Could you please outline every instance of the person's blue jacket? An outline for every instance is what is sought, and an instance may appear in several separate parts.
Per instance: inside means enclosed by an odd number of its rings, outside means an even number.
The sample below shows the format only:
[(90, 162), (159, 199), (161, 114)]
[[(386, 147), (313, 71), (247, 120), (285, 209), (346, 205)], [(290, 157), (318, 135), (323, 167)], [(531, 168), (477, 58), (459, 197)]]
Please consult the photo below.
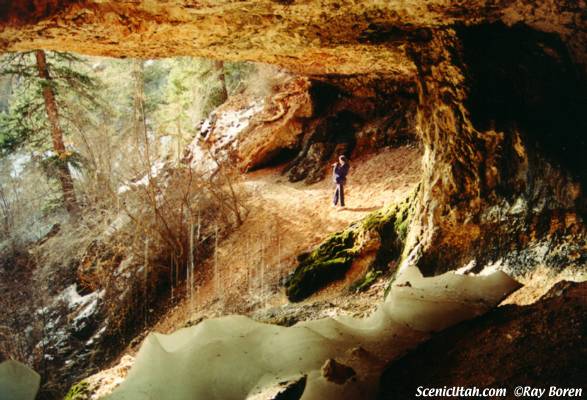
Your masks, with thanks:
[(334, 174), (334, 179), (335, 183), (340, 184), (344, 184), (350, 167), (348, 162), (343, 164), (337, 163), (335, 167), (333, 172)]

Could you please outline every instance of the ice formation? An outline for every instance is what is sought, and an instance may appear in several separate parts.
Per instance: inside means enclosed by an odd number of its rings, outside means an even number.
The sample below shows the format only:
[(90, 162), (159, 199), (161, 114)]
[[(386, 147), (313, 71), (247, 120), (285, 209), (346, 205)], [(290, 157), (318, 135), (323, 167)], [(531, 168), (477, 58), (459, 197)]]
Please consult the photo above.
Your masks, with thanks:
[(0, 363), (0, 400), (34, 400), (40, 384), (40, 376), (34, 371), (19, 362), (12, 360), (8, 360)]
[[(397, 279), (384, 303), (369, 317), (362, 319), (340, 317), (301, 322), (291, 327), (284, 327), (260, 323), (242, 316), (231, 316), (207, 320), (193, 327), (182, 329), (170, 335), (153, 333), (147, 337), (127, 378), (107, 400), (171, 399), (175, 400), (190, 399), (223, 400), (251, 398), (270, 387), (282, 382), (307, 377), (302, 399), (366, 399), (374, 397), (381, 371), (386, 362), (402, 354), (429, 336), (431, 332), (440, 330), (458, 322), (478, 315), (493, 307), (506, 295), (519, 286), (503, 272), (472, 276), (452, 272), (425, 279), (415, 267), (406, 267)], [(329, 381), (321, 374), (321, 366), (330, 358), (354, 369), (356, 375), (342, 384)]]

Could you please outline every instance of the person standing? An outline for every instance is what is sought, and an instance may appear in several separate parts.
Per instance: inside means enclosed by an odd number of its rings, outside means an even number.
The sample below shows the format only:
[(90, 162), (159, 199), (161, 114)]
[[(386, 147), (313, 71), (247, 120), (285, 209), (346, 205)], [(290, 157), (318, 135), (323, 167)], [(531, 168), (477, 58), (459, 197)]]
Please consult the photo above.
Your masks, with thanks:
[(350, 167), (348, 160), (344, 155), (340, 155), (337, 163), (332, 164), (333, 170), (333, 179), (336, 187), (333, 199), (333, 207), (336, 207), (340, 200), (340, 207), (345, 207), (344, 192), (344, 186), (346, 182), (346, 178), (349, 171)]

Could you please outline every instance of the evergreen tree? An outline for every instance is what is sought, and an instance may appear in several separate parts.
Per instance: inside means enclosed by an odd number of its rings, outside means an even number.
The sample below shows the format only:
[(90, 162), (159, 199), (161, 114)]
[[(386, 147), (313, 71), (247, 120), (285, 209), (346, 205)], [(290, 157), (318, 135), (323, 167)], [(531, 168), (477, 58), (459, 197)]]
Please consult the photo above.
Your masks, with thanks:
[(0, 114), (0, 153), (5, 154), (12, 153), (23, 147), (34, 149), (50, 176), (58, 178), (64, 206), (70, 214), (75, 214), (79, 208), (75, 192), (70, 166), (79, 167), (81, 163), (81, 158), (78, 153), (66, 147), (64, 135), (74, 130), (79, 111), (94, 109), (98, 105), (96, 93), (99, 85), (84, 71), (83, 59), (70, 54), (38, 50), (33, 52), (8, 54), (0, 62), (0, 74), (12, 78), (14, 90), (8, 111)]
[(68, 154), (66, 150), (63, 138), (63, 133), (59, 119), (59, 114), (55, 96), (55, 90), (53, 86), (45, 52), (39, 49), (35, 53), (37, 71), (41, 82), (45, 109), (50, 127), (52, 144), (56, 157), (56, 161), (55, 165), (63, 194), (64, 204), (69, 213), (76, 212), (77, 206), (77, 200), (75, 194), (71, 173), (67, 162)]
[(225, 102), (228, 98), (228, 93), (226, 85), (225, 70), (223, 61), (218, 61), (214, 61), (214, 68), (218, 76), (218, 80), (220, 85), (219, 93), (220, 91), (218, 102), (221, 104)]

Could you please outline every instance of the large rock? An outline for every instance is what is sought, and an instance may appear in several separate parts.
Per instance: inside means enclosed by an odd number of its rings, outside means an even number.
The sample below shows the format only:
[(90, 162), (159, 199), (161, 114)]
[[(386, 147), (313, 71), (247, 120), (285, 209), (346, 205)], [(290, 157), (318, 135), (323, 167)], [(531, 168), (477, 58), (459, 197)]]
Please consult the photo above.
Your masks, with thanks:
[(461, 386), (466, 388), (479, 387), (508, 388), (508, 398), (513, 398), (513, 391), (516, 386), (526, 386), (544, 388), (555, 386), (563, 388), (585, 388), (587, 346), (584, 337), (587, 330), (587, 282), (582, 284), (561, 282), (537, 303), (523, 307), (512, 305), (501, 307), (477, 319), (465, 322), (439, 334), (410, 353), (389, 365), (381, 379), (380, 399), (393, 399), (414, 398), (419, 386), (430, 388)]
[(201, 136), (196, 138), (190, 146), (187, 158), (195, 165), (202, 160), (198, 153), (207, 148), (217, 157), (223, 158), (232, 157), (237, 161), (241, 170), (246, 171), (266, 165), (279, 160), (281, 153), (295, 150), (299, 145), (299, 138), (303, 131), (304, 119), (313, 116), (313, 104), (309, 93), (310, 81), (306, 78), (289, 77), (284, 83), (272, 89), (268, 95), (262, 97), (246, 93), (235, 95), (215, 110), (201, 126)]
[(336, 161), (339, 155), (345, 155), (352, 160), (354, 156), (359, 156), (386, 146), (401, 144), (416, 138), (416, 84), (412, 78), (387, 76), (366, 75), (362, 76), (351, 76), (323, 77), (313, 83), (311, 94), (316, 116), (305, 122), (299, 152), (286, 168), (289, 180), (293, 182), (303, 180), (307, 183), (314, 183), (324, 178), (330, 171), (330, 164)]
[[(586, 233), (583, 218), (587, 209), (582, 187), (587, 181), (587, 142), (581, 132), (587, 131), (587, 121), (580, 110), (587, 107), (583, 93), (587, 90), (584, 76), (577, 72), (566, 48), (556, 36), (546, 35), (520, 27), (510, 29), (497, 25), (435, 32), (431, 45), (414, 44), (411, 50), (419, 67), (419, 128), (425, 147), (423, 183), (416, 220), (421, 225), (410, 230), (407, 247), (420, 245), (421, 257), (418, 265), (426, 275), (466, 266), (476, 269), (492, 264), (515, 275), (527, 274), (540, 264), (555, 269), (572, 268), (585, 269), (587, 258)], [(548, 83), (556, 75), (557, 84)]]
[(222, 159), (228, 158), (236, 162), (243, 172), (271, 165), (286, 164), (285, 170), (290, 181), (316, 182), (324, 178), (329, 169), (328, 165), (343, 153), (351, 158), (355, 154), (363, 155), (383, 147), (415, 140), (416, 87), (414, 81), (398, 81), (388, 77), (347, 77), (312, 79), (304, 77), (284, 75), (286, 81), (271, 88), (268, 94), (261, 96), (246, 92), (233, 96), (211, 113), (210, 117), (202, 123), (200, 133), (190, 146), (185, 158), (195, 167), (207, 167), (214, 169), (215, 163), (211, 161), (209, 155)]

